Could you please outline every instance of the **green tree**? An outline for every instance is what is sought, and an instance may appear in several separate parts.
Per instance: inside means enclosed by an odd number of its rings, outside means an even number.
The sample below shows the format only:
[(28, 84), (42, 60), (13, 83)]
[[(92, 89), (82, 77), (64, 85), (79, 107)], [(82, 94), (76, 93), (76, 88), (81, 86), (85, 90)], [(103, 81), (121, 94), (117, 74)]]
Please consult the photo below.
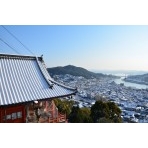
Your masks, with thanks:
[(109, 108), (109, 119), (116, 123), (121, 122), (122, 122), (121, 115), (121, 111), (119, 107), (113, 102), (107, 102), (107, 104)]
[(70, 114), (68, 120), (69, 118), (69, 122), (74, 123), (88, 123), (92, 122), (92, 120), (90, 116), (90, 109), (88, 108), (80, 108), (77, 106), (78, 107), (73, 106), (72, 111)]
[(96, 103), (91, 107), (91, 116), (93, 120), (93, 122), (97, 123), (98, 122), (100, 118), (107, 118), (108, 120), (109, 116), (109, 110), (108, 105), (104, 102), (100, 100), (98, 101), (94, 102)]
[(92, 118), (90, 116), (91, 113), (90, 108), (84, 107), (85, 108), (81, 108), (81, 114), (83, 121), (83, 123), (91, 123), (92, 122)]
[(72, 123), (82, 123), (82, 119), (80, 115), (80, 110), (78, 106), (77, 107), (73, 106), (72, 111), (69, 116), (68, 121)]
[(63, 113), (67, 113), (66, 114), (68, 117), (70, 113), (71, 113), (73, 105), (74, 105), (74, 101), (69, 100), (71, 101), (66, 100), (56, 99), (54, 99), (55, 104), (57, 107), (59, 111), (59, 112)]
[(121, 111), (120, 109), (115, 103), (111, 102), (104, 102), (100, 100), (99, 101), (95, 101), (97, 102), (91, 107), (91, 115), (90, 115), (92, 118), (93, 122), (97, 123), (98, 122), (105, 123), (116, 122), (114, 123), (122, 122), (121, 115)]
[(95, 104), (90, 108), (79, 108), (77, 105), (75, 108), (73, 101), (64, 100), (56, 99), (54, 101), (56, 105), (61, 113), (66, 113), (66, 114), (68, 118), (69, 122), (74, 123), (92, 123), (90, 122), (99, 123), (117, 123), (122, 122), (121, 115), (121, 111), (119, 107), (113, 102), (110, 102), (106, 100), (100, 98), (97, 102), (96, 100)]
[(103, 117), (104, 118), (100, 118), (98, 121), (98, 123), (112, 123), (113, 121), (107, 118)]

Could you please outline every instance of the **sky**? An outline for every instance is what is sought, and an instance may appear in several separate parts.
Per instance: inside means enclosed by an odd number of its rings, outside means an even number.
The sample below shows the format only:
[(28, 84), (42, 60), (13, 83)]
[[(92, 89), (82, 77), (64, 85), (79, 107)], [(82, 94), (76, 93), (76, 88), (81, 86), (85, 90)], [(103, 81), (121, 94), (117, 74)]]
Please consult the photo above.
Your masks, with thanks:
[[(5, 27), (23, 43), (31, 51), (37, 56), (41, 56), (42, 54), (47, 67), (52, 67), (69, 65), (73, 65), (91, 70), (133, 70), (148, 71), (148, 25), (135, 26), (137, 25), (7, 25), (3, 27)], [(14, 50), (13, 50), (0, 40), (0, 53), (18, 54), (29, 55), (33, 55), (27, 50), (17, 41), (0, 25), (0, 39), (8, 43)]]
[[(49, 0), (39, 0), (35, 1), (25, 0), (2, 0), (0, 7), (0, 24), (4, 25), (8, 24), (9, 25), (29, 25), (44, 25), (55, 24), (59, 25), (63, 24), (78, 25), (76, 24), (85, 25), (108, 25), (106, 26), (71, 26), (67, 28), (67, 26), (51, 26), (47, 27), (43, 26), (5, 26), (15, 35), (33, 52), (38, 56), (42, 54), (44, 55), (44, 59), (48, 67), (71, 64), (92, 69), (131, 69), (148, 70), (147, 50), (148, 28), (147, 26), (134, 26), (137, 25), (148, 25), (148, 21), (147, 16), (148, 12), (147, 5), (147, 0), (92, 0)], [(80, 141), (78, 140), (76, 144), (82, 147), (89, 145), (95, 147), (98, 143), (94, 142), (100, 139), (99, 144), (103, 147), (104, 143), (110, 147), (118, 148), (118, 144), (113, 143), (115, 135), (118, 142), (122, 144), (125, 148), (127, 144), (132, 147), (146, 147), (147, 143), (147, 136), (136, 136), (139, 135), (143, 135), (147, 132), (146, 129), (148, 129), (146, 124), (126, 124), (118, 125), (112, 124), (113, 128), (106, 124), (95, 125), (89, 124), (74, 124), (69, 127), (66, 123), (63, 129), (64, 124), (60, 124), (63, 126), (56, 126), (55, 128), (49, 129), (51, 134), (44, 133), (44, 136), (39, 138), (44, 141), (49, 139), (53, 141), (51, 144), (60, 141), (57, 145), (61, 147), (61, 144), (66, 136), (70, 142), (73, 142), (76, 133), (79, 137), (76, 139), (83, 139)], [(11, 126), (0, 126), (0, 129), (2, 133), (0, 137), (1, 141), (1, 145), (10, 144), (10, 148), (16, 139), (16, 136), (22, 143), (29, 129), (35, 133), (34, 136), (28, 135), (31, 141), (35, 141), (41, 133), (35, 129), (37, 129), (39, 125), (23, 125), (13, 124), (14, 128), (9, 124)], [(18, 50), (20, 54), (31, 54), (20, 45), (0, 26), (0, 38), (8, 42)], [(13, 50), (9, 48), (0, 41), (0, 52), (16, 54)], [(37, 147), (46, 146), (46, 143), (34, 143), (27, 141), (26, 146), (29, 144)], [(85, 143), (81, 141), (88, 139), (88, 134), (90, 135), (94, 134), (94, 130), (102, 134), (97, 134), (97, 137), (89, 138), (88, 142)], [(5, 129), (8, 129), (9, 133), (13, 133), (8, 143), (7, 138), (3, 138), (7, 133)], [(110, 132), (114, 135), (106, 138), (106, 132)], [(133, 26), (107, 26), (109, 25), (135, 25)], [(44, 131), (48, 131), (46, 125), (41, 127)], [(18, 137), (18, 132), (22, 130), (24, 134)], [(123, 141), (125, 133), (128, 140), (124, 143)], [(59, 131), (64, 136), (57, 135)], [(67, 134), (75, 133), (68, 137)], [(78, 135), (77, 130), (81, 131)], [(70, 145), (64, 145), (66, 148)], [(105, 142), (107, 138), (108, 143)], [(135, 143), (132, 142), (136, 139)]]

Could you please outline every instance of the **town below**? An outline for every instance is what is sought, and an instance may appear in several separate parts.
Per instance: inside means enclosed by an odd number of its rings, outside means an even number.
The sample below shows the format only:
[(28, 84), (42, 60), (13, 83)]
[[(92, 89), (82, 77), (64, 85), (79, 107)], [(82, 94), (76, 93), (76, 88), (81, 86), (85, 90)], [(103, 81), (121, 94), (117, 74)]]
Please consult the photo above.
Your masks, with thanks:
[(98, 79), (96, 78), (92, 78), (88, 79), (81, 76), (74, 76), (69, 74), (66, 74), (62, 75), (54, 75), (53, 78), (57, 81), (71, 87), (77, 87), (78, 91), (77, 95), (76, 95), (69, 99), (76, 101), (74, 102), (81, 107), (90, 107), (95, 103), (97, 96), (101, 96), (105, 98), (109, 101), (111, 101), (117, 104), (123, 113), (121, 115), (123, 122), (144, 123), (148, 123), (148, 85), (143, 85), (146, 87), (142, 88), (137, 88), (134, 86), (126, 86), (126, 84), (120, 80), (122, 78), (104, 77)]

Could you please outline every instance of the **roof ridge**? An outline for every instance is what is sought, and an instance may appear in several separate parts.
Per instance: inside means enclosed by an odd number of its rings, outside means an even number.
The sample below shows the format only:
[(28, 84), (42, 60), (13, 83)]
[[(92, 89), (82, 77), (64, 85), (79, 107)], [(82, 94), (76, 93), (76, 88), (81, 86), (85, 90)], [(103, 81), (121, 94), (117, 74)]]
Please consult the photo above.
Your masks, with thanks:
[(53, 87), (53, 83), (52, 83), (49, 81), (48, 80), (45, 75), (40, 66), (38, 60), (37, 56), (36, 59), (36, 60), (39, 68), (43, 76), (49, 85), (51, 89)]
[(0, 57), (4, 57), (15, 58), (36, 58), (36, 56), (26, 55), (14, 54), (10, 54), (0, 53)]

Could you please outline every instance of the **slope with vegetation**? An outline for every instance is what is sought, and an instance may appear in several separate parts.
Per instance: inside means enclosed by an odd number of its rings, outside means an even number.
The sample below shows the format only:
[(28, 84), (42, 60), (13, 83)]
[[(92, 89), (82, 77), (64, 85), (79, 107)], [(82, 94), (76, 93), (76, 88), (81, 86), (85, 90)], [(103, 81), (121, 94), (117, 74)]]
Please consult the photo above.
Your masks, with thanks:
[(104, 101), (104, 99), (101, 99), (95, 102), (95, 104), (90, 108), (79, 108), (78, 106), (74, 106), (74, 102), (73, 101), (69, 101), (65, 100), (55, 99), (55, 103), (57, 106), (60, 112), (65, 113), (66, 113), (68, 120), (71, 123), (118, 123), (122, 122), (121, 115), (121, 111), (120, 109), (114, 102)]
[(146, 74), (140, 75), (128, 76), (128, 77), (123, 80), (126, 81), (127, 81), (135, 83), (148, 85), (148, 73)]
[(67, 65), (69, 66), (59, 67), (47, 68), (47, 69), (51, 76), (56, 75), (62, 75), (69, 74), (75, 76), (81, 76), (87, 79), (95, 78), (110, 77), (114, 77), (116, 76), (101, 74), (103, 73), (95, 73), (87, 70), (83, 68), (74, 66), (72, 65)]

